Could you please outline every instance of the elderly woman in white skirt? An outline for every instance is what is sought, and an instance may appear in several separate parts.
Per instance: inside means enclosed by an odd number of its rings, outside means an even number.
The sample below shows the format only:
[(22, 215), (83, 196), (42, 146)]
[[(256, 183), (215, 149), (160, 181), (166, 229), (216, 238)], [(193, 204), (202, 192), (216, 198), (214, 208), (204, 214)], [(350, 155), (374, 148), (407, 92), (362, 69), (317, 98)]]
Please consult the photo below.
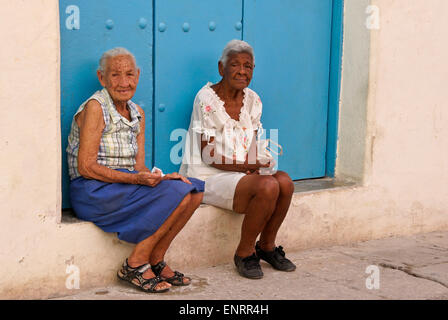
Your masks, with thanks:
[[(256, 136), (262, 128), (260, 120), (262, 112), (262, 104), (258, 95), (248, 87), (251, 81), (255, 65), (253, 49), (248, 43), (238, 40), (231, 40), (224, 49), (218, 67), (222, 80), (215, 84), (207, 83), (196, 95), (180, 173), (187, 176), (205, 180), (204, 203), (231, 210), (245, 215), (242, 225), (240, 241), (234, 256), (235, 265), (241, 276), (254, 279), (263, 278), (263, 273), (259, 262), (261, 258), (278, 270), (287, 271), (294, 271), (296, 266), (286, 258), (282, 246), (277, 247), (275, 242), (278, 231), (288, 211), (294, 189), (293, 182), (286, 172), (272, 170), (275, 164), (272, 160), (267, 163), (259, 160), (257, 156), (262, 150), (257, 150)], [(260, 170), (271, 170), (271, 174), (260, 174)]]

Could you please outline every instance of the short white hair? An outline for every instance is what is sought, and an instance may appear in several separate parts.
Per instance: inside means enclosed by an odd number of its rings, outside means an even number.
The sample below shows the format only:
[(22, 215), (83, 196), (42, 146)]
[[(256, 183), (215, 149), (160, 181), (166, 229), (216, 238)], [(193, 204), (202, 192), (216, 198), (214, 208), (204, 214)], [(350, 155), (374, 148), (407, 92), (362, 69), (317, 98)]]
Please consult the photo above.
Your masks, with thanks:
[(117, 47), (104, 52), (99, 61), (98, 71), (100, 71), (103, 75), (106, 70), (107, 64), (108, 59), (111, 58), (119, 56), (130, 56), (133, 62), (137, 70), (138, 68), (135, 56), (129, 51), (126, 49), (121, 47)]
[(223, 50), (221, 57), (219, 61), (220, 62), (225, 66), (230, 55), (240, 53), (247, 53), (251, 55), (253, 60), (253, 64), (255, 65), (255, 60), (254, 51), (251, 45), (250, 46), (247, 42), (240, 40), (234, 39), (227, 43), (227, 44)]

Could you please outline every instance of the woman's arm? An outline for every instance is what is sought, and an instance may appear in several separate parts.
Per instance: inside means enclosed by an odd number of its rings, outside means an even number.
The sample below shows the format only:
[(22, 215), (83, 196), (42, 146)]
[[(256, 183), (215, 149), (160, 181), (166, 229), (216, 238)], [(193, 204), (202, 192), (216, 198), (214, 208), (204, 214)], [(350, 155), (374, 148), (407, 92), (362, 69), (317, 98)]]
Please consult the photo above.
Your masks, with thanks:
[[(145, 162), (145, 138), (144, 134), (145, 128), (145, 115), (143, 109), (137, 105), (137, 107), (142, 117), (140, 124), (140, 131), (137, 137), (138, 153), (137, 151), (135, 170), (142, 172), (147, 172), (151, 173), (151, 170), (146, 167)], [(191, 184), (190, 180), (175, 172), (170, 174), (165, 174), (160, 180), (181, 180), (189, 184)]]
[[(204, 149), (208, 146), (208, 148), (205, 152), (209, 159), (221, 159), (220, 163), (214, 163), (216, 162), (209, 163), (205, 162), (211, 166), (221, 170), (230, 171), (243, 172), (250, 173), (258, 170), (262, 168), (271, 166), (271, 163), (263, 164), (259, 162), (256, 158), (257, 153), (255, 139), (257, 132), (254, 132), (254, 137), (250, 146), (248, 156), (246, 158), (244, 163), (238, 162), (236, 160), (232, 160), (222, 155), (218, 154), (217, 153), (215, 157), (215, 151), (214, 147), (210, 147), (209, 143), (203, 139), (201, 135), (201, 156), (205, 155), (204, 154)], [(213, 137), (210, 138), (210, 144), (214, 141)]]
[(136, 171), (143, 172), (152, 172), (146, 167), (145, 162), (145, 114), (143, 110), (140, 106), (136, 105), (138, 110), (142, 117), (140, 123), (140, 131), (138, 135), (137, 136), (137, 141), (138, 151), (136, 157), (136, 163), (134, 167)]
[[(88, 179), (94, 179), (111, 183), (121, 183), (138, 184), (154, 186), (160, 182), (161, 178), (161, 174), (154, 174), (147, 172), (141, 172), (134, 174), (117, 171), (97, 163), (97, 156), (102, 135), (105, 125), (101, 105), (95, 100), (90, 100), (87, 104), (84, 110), (77, 116), (76, 120), (80, 129), (80, 143), (78, 155), (78, 170), (81, 175)], [(140, 135), (145, 135), (141, 131)]]

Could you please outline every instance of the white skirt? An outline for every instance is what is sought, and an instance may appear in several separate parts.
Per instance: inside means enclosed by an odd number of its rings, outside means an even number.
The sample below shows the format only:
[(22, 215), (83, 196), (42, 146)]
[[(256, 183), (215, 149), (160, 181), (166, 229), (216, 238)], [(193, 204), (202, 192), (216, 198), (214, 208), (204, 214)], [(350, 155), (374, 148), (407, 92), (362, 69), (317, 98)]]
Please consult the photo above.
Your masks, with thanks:
[(212, 205), (229, 210), (233, 211), (233, 201), (236, 187), (240, 179), (247, 175), (245, 173), (237, 172), (224, 172), (209, 176), (205, 180), (205, 189), (203, 198), (202, 202), (208, 204)]

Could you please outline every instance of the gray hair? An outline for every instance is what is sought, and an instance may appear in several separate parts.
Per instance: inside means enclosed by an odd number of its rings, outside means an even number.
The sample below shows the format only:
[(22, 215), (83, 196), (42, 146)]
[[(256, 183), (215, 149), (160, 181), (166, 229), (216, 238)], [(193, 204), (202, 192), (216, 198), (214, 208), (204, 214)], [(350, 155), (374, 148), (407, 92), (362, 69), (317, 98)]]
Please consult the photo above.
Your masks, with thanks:
[(114, 57), (119, 56), (127, 56), (131, 57), (132, 61), (133, 61), (136, 68), (138, 69), (138, 68), (135, 56), (129, 51), (126, 49), (121, 47), (117, 47), (104, 52), (99, 61), (98, 71), (100, 71), (103, 75), (106, 70), (107, 64), (107, 60)]
[(247, 42), (240, 40), (235, 39), (228, 42), (223, 51), (221, 57), (219, 61), (220, 62), (225, 66), (230, 55), (238, 53), (247, 53), (251, 55), (252, 56), (254, 65), (255, 65), (255, 61), (254, 50)]

